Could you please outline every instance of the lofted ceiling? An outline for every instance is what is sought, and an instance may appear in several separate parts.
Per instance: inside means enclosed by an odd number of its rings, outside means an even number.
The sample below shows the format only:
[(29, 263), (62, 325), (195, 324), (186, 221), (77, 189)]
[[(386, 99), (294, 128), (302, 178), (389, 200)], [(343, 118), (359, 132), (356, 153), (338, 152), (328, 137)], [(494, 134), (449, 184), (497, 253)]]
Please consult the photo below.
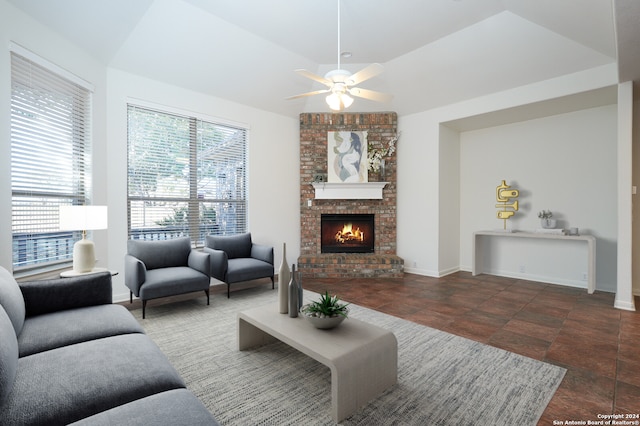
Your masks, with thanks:
[[(341, 0), (341, 51), (351, 51), (351, 57), (342, 60), (342, 68), (354, 72), (373, 62), (383, 63), (386, 72), (363, 83), (361, 87), (393, 94), (393, 99), (386, 105), (358, 98), (350, 110), (357, 111), (395, 111), (402, 115), (421, 111), (463, 100), (608, 64), (617, 63), (621, 80), (640, 80), (640, 54), (636, 47), (639, 41), (640, 1), (630, 0)], [(300, 112), (328, 110), (322, 96), (286, 101), (286, 97), (325, 87), (294, 73), (293, 69), (304, 68), (321, 76), (338, 66), (337, 24), (338, 0), (55, 0), (7, 0), (12, 4), (77, 45), (106, 66), (287, 116), (297, 117)]]

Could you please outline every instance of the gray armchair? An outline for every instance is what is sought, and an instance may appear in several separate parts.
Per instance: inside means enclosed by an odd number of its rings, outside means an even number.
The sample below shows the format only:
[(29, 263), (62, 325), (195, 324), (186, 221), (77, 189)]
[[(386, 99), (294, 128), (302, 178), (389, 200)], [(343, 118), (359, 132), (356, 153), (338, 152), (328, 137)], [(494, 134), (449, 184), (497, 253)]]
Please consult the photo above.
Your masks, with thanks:
[(125, 258), (125, 284), (130, 290), (130, 303), (135, 295), (142, 300), (142, 316), (144, 319), (147, 300), (198, 291), (204, 291), (207, 296), (207, 305), (209, 305), (210, 271), (210, 265), (209, 254), (198, 251), (192, 249), (189, 237), (181, 237), (176, 239), (152, 241), (128, 240)]
[(210, 235), (206, 236), (203, 251), (210, 254), (211, 276), (226, 283), (228, 299), (230, 295), (230, 285), (234, 283), (268, 277), (272, 280), (272, 289), (274, 289), (274, 266), (273, 247), (252, 243), (251, 232), (229, 236), (216, 236)]

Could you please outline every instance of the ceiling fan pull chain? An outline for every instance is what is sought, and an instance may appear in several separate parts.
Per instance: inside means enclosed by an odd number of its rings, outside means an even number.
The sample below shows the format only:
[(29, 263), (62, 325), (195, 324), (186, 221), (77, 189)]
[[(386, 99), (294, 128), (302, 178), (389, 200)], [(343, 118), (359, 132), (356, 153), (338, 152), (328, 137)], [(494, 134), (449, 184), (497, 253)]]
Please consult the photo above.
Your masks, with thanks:
[(337, 55), (338, 59), (337, 61), (338, 65), (338, 69), (341, 69), (341, 0), (338, 0), (338, 48)]

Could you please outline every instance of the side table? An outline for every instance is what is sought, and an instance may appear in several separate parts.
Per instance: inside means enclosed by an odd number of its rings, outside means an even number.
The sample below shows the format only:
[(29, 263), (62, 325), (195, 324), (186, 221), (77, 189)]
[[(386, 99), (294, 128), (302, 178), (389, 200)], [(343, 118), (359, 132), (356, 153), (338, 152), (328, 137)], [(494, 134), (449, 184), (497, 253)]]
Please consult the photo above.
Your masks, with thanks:
[(60, 273), (60, 278), (65, 278), (74, 277), (92, 274), (103, 272), (110, 272), (112, 276), (118, 275), (118, 271), (111, 271), (106, 268), (97, 267), (90, 270), (92, 271), (86, 272), (79, 272), (72, 270), (64, 271)]

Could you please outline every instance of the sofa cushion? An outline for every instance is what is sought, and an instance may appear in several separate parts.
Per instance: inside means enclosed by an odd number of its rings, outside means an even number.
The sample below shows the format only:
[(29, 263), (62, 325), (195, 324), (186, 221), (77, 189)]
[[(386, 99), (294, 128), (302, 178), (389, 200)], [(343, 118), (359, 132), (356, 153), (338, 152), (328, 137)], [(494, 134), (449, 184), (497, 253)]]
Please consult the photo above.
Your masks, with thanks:
[(0, 407), (11, 391), (15, 380), (18, 365), (18, 346), (15, 331), (12, 323), (5, 310), (0, 305)]
[(120, 305), (101, 305), (57, 312), (26, 318), (22, 331), (18, 338), (19, 353), (21, 357), (44, 351), (90, 340), (128, 333), (144, 333), (143, 329), (126, 308)]
[(140, 288), (139, 297), (144, 300), (170, 296), (209, 289), (210, 283), (210, 277), (194, 269), (186, 267), (178, 267), (166, 268), (148, 271), (144, 285)]
[(227, 253), (228, 259), (241, 258), (247, 258), (251, 257), (251, 248), (252, 246), (251, 233), (250, 232), (229, 236), (221, 236), (207, 235), (205, 241), (205, 246), (214, 249), (221, 250)]
[(149, 396), (92, 416), (72, 424), (72, 426), (107, 426), (118, 425), (137, 426), (160, 425), (183, 426), (213, 426), (219, 424), (201, 402), (189, 391), (185, 389), (176, 389)]
[(151, 241), (131, 240), (127, 240), (127, 250), (129, 254), (139, 259), (144, 263), (147, 270), (169, 267), (184, 266), (188, 265), (188, 258), (191, 251), (191, 242), (189, 237), (181, 237), (168, 240)]
[(5, 310), (12, 323), (16, 335), (19, 335), (23, 326), (25, 315), (25, 305), (23, 296), (18, 284), (10, 272), (0, 266), (0, 304)]
[(19, 284), (25, 301), (26, 317), (34, 316), (59, 311), (112, 303), (112, 284), (110, 271), (101, 272), (66, 278), (55, 278), (25, 282)]
[(146, 335), (136, 333), (105, 338), (63, 347), (20, 358), (13, 390), (9, 395), (4, 405), (0, 406), (0, 418), (7, 424), (25, 424), (64, 425), (151, 395), (173, 389), (185, 387), (184, 382), (159, 349)]
[(251, 280), (261, 278), (273, 276), (274, 272), (273, 265), (263, 261), (251, 258), (237, 258), (235, 259), (230, 259), (228, 263), (227, 276), (227, 282), (232, 283)]

